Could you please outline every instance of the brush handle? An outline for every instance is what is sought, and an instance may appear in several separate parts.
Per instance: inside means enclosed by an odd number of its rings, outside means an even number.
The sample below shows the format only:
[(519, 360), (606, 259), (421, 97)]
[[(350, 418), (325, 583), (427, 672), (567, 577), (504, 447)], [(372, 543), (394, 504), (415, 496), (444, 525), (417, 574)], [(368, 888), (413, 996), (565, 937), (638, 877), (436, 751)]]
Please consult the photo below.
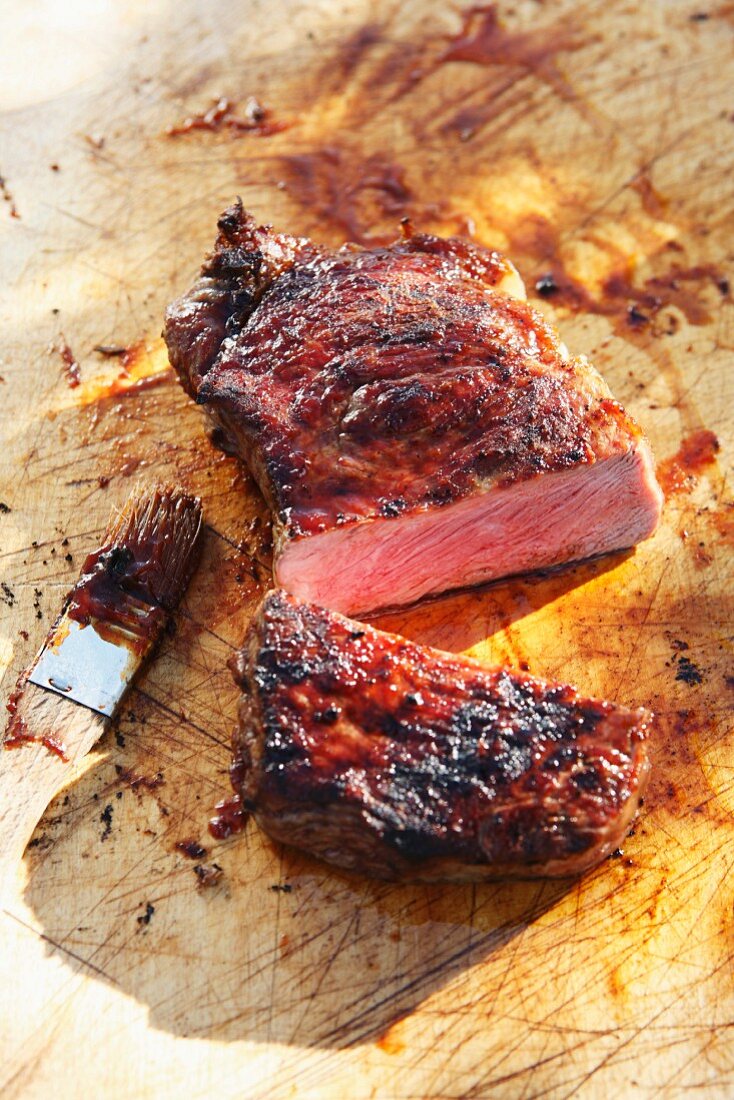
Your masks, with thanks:
[[(103, 733), (106, 721), (104, 717), (61, 696), (28, 682), (19, 700), (16, 713), (9, 723), (0, 752), (0, 898), (14, 887), (24, 852), (34, 830), (52, 799), (75, 774), (75, 763), (87, 753)], [(18, 739), (19, 730), (26, 739), (15, 748), (6, 748), (7, 743)], [(65, 760), (53, 750), (53, 745), (63, 751)]]

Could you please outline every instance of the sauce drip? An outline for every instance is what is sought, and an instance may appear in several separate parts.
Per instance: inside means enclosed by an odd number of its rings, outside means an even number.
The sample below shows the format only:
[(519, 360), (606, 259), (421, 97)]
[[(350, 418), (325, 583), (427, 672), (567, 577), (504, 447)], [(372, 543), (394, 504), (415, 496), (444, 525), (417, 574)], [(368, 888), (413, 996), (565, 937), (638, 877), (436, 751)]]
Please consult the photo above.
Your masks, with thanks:
[(271, 116), (271, 112), (254, 97), (249, 97), (244, 106), (242, 117), (235, 114), (237, 103), (226, 97), (220, 97), (207, 109), (186, 118), (182, 123), (169, 127), (166, 132), (169, 137), (177, 137), (195, 131), (219, 132), (226, 130), (236, 133), (248, 132), (263, 136), (268, 136), (283, 131), (288, 127), (288, 123), (274, 120)]
[(63, 364), (63, 370), (68, 386), (73, 389), (79, 387), (81, 380), (80, 371), (80, 367), (70, 346), (64, 341), (59, 345), (58, 350), (61, 356)]
[(61, 741), (52, 735), (37, 736), (32, 734), (28, 729), (26, 724), (21, 718), (14, 716), (10, 723), (7, 737), (4, 742), (4, 748), (8, 750), (20, 748), (34, 743), (41, 744), (50, 752), (64, 762), (68, 762), (69, 758), (65, 747)]
[(659, 464), (657, 472), (658, 479), (666, 494), (670, 495), (691, 490), (698, 476), (709, 466), (715, 462), (720, 445), (715, 433), (705, 428), (692, 433), (683, 440), (679, 449), (674, 455)]
[(210, 835), (216, 839), (225, 839), (243, 830), (249, 816), (242, 806), (242, 801), (240, 795), (236, 795), (231, 798), (219, 801), (215, 806), (216, 814), (210, 821), (208, 827)]

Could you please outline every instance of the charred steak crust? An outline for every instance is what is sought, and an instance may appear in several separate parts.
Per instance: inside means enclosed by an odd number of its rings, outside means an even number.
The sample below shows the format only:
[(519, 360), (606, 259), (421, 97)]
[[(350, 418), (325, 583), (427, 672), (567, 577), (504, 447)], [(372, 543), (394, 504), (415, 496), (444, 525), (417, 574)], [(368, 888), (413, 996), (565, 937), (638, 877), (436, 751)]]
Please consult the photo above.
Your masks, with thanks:
[(635, 814), (649, 772), (644, 742), (649, 713), (580, 697), (572, 687), (541, 682), (529, 676), (428, 649), (275, 591), (266, 595), (233, 668), (243, 693), (234, 750), (243, 765), (242, 800), (269, 834), (338, 865), (382, 877), (424, 880), (573, 875), (599, 862), (622, 841)]

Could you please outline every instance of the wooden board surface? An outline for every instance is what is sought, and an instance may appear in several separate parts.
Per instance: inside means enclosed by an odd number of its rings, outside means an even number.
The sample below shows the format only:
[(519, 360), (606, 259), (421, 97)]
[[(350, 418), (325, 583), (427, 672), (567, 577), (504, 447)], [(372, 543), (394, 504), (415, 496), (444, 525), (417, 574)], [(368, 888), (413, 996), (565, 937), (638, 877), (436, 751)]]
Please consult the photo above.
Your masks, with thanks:
[[(734, 1092), (734, 891), (732, 503), (726, 489), (732, 454), (734, 311), (727, 281), (732, 274), (732, 4), (519, 1), (473, 15), (424, 1), (149, 3), (57, 5), (49, 1), (12, 9), (0, 44), (2, 294), (0, 499), (1, 658), (6, 692), (36, 649), (114, 505), (136, 479), (174, 478), (203, 496), (207, 522), (203, 562), (169, 636), (112, 728), (43, 818), (0, 922), (0, 1092), (3, 1097), (551, 1097), (726, 1097)], [(331, 242), (390, 238), (401, 216), (430, 231), (465, 232), (506, 249), (574, 352), (587, 352), (650, 436), (669, 492), (661, 531), (633, 554), (451, 597), (377, 620), (416, 639), (574, 682), (585, 691), (655, 708), (654, 775), (642, 817), (622, 853), (579, 883), (406, 887), (360, 881), (269, 843), (251, 822), (244, 835), (216, 844), (206, 833), (212, 806), (225, 793), (236, 696), (225, 662), (241, 638), (267, 572), (255, 519), (264, 514), (249, 480), (205, 439), (199, 414), (168, 373), (158, 338), (165, 303), (187, 285), (211, 241), (216, 216), (237, 192), (260, 219)], [(270, 136), (231, 129), (167, 137), (165, 130), (227, 95), (241, 115), (251, 94), (288, 126)], [(176, 842), (199, 840), (224, 874), (206, 890)], [(94, 352), (99, 344), (137, 347), (125, 360)], [(70, 388), (64, 346), (79, 366), (82, 385)], [(127, 389), (131, 381), (154, 375), (149, 388)]]

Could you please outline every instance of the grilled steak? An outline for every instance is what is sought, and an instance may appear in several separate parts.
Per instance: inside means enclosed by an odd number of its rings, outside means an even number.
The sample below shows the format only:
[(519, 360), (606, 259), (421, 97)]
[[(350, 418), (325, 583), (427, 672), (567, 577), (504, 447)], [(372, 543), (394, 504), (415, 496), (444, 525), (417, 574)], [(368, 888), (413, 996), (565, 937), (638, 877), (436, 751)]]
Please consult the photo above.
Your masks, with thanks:
[(274, 514), (275, 581), (294, 594), (352, 613), (409, 602), (428, 594), (630, 546), (654, 531), (662, 504), (650, 451), (637, 426), (613, 398), (602, 379), (584, 358), (572, 358), (544, 319), (525, 303), (523, 285), (513, 266), (498, 254), (466, 241), (409, 233), (391, 246), (367, 249), (349, 245), (336, 252), (256, 226), (238, 203), (220, 218), (218, 243), (192, 290), (168, 309), (165, 333), (171, 359), (189, 393), (211, 413), (231, 448), (249, 464)]
[(574, 875), (595, 865), (619, 845), (630, 827), (647, 780), (648, 765), (644, 742), (649, 713), (580, 697), (574, 689), (422, 647), (296, 599), (280, 590), (268, 593), (232, 666), (243, 693), (234, 747), (243, 804), (271, 836), (338, 865), (383, 878), (431, 881)]

